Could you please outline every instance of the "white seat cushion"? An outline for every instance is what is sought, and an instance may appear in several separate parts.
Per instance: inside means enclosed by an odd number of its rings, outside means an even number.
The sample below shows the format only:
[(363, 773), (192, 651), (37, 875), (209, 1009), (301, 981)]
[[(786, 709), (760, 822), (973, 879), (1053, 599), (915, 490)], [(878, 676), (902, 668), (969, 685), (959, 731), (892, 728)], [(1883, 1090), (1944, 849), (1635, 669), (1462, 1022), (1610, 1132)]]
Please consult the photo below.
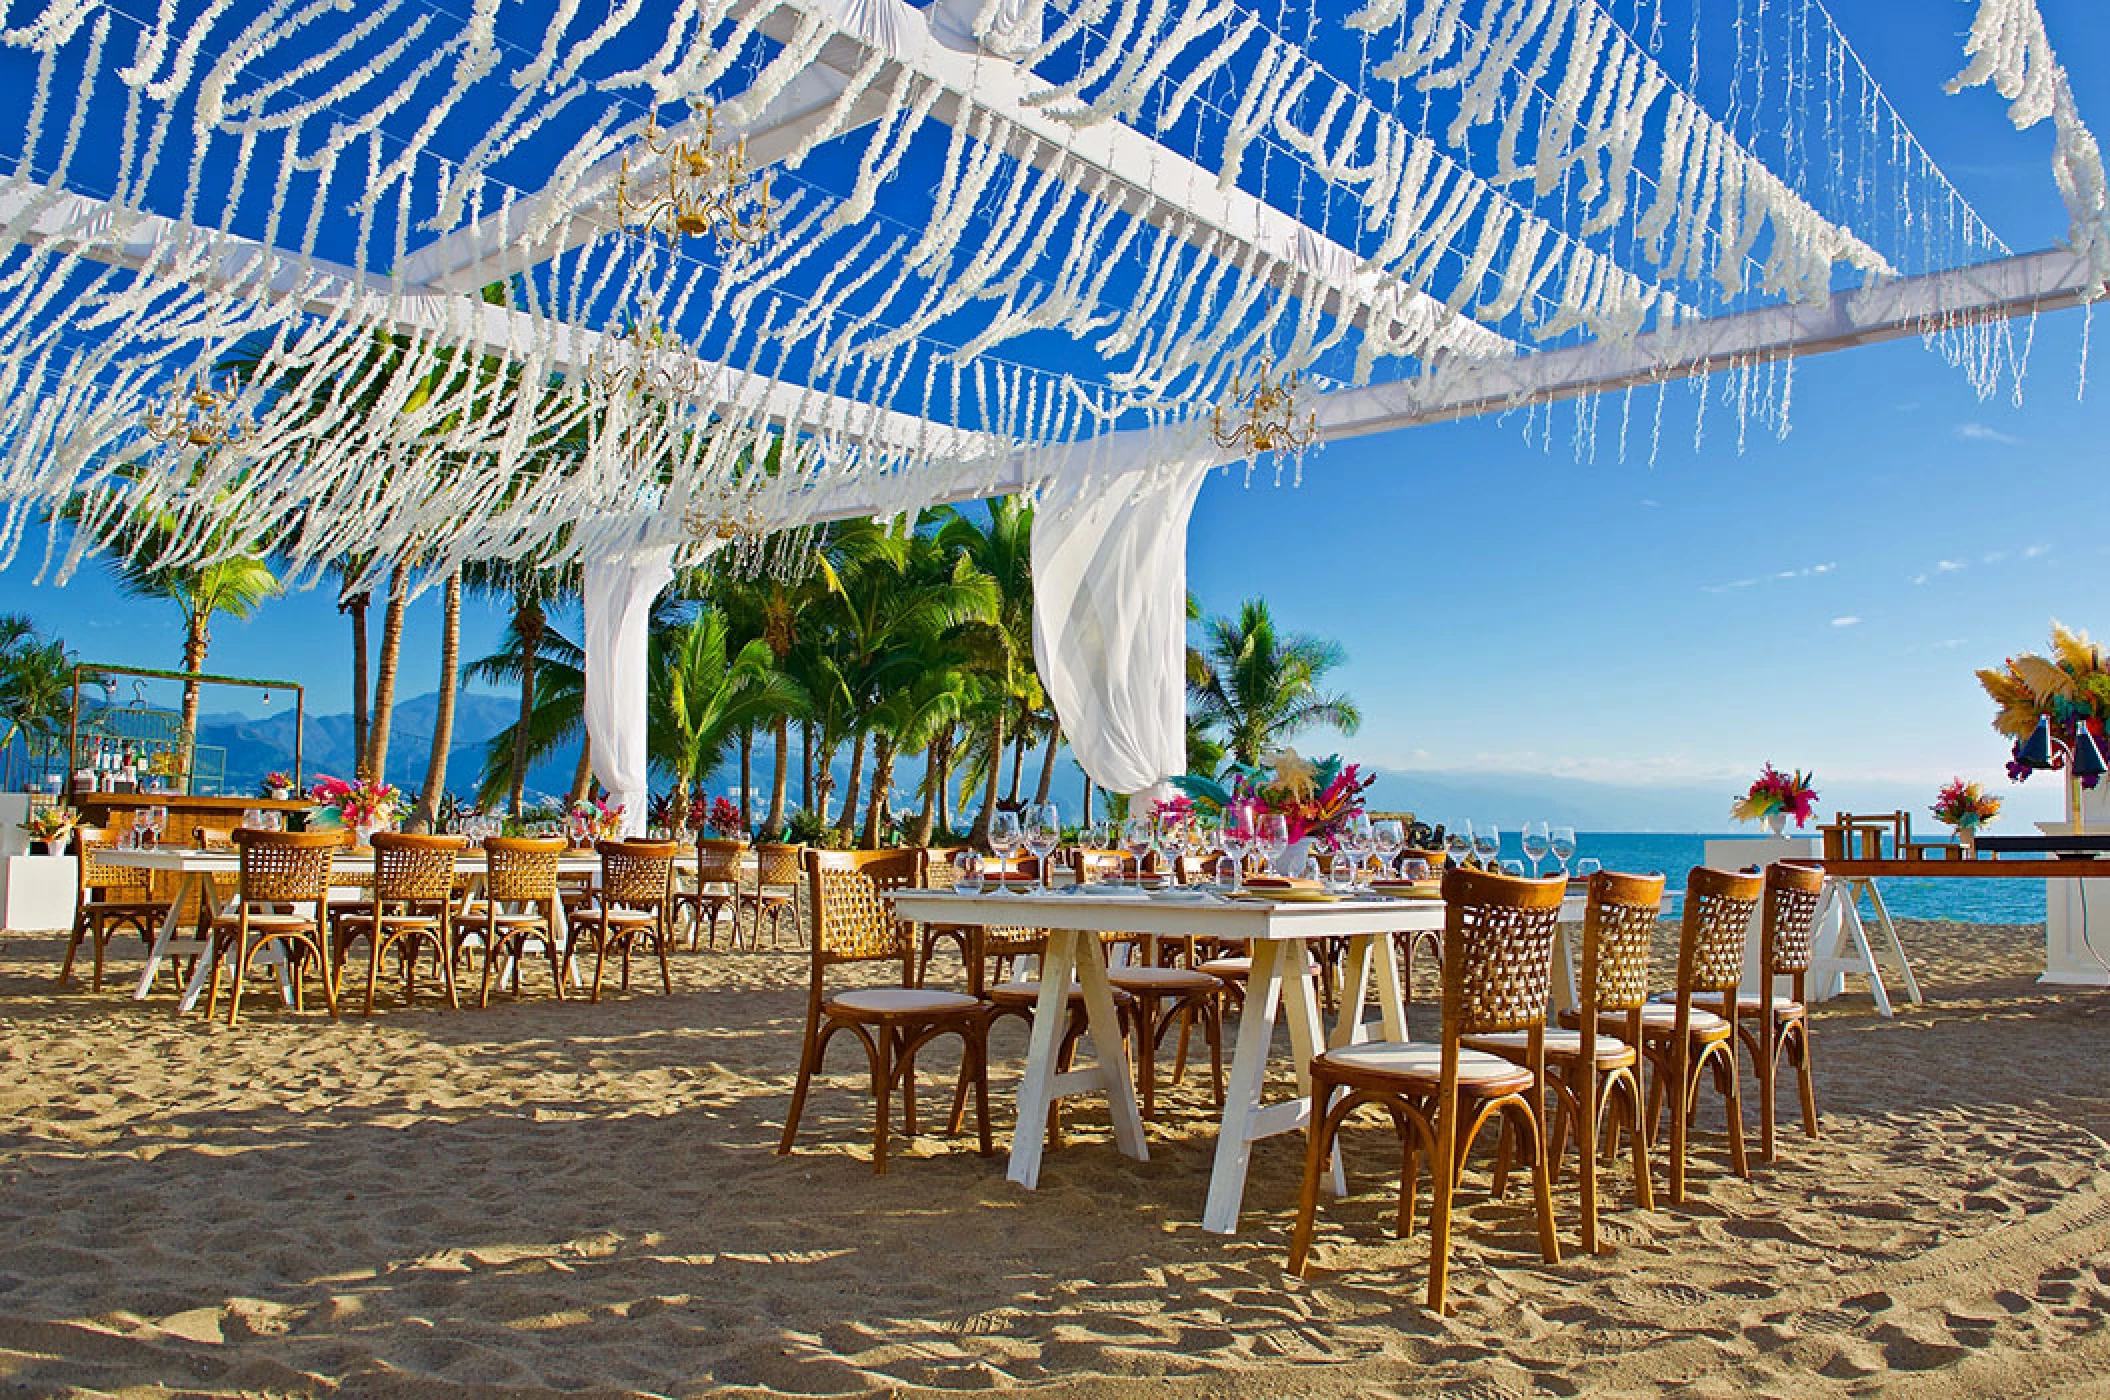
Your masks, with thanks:
[[(1466, 1036), (1462, 1043), (1468, 1046), (1507, 1056), (1520, 1055), (1528, 1049), (1529, 1034), (1525, 1030)], [(1581, 1034), (1579, 1030), (1548, 1026), (1544, 1034), (1545, 1053), (1549, 1059), (1577, 1060), (1581, 1054)], [(1600, 1067), (1615, 1067), (1630, 1060), (1634, 1052), (1623, 1040), (1600, 1032), (1595, 1041), (1596, 1058)]]
[[(989, 988), (988, 995), (991, 1000), (1013, 1003), (1037, 1003), (1042, 991), (1042, 983), (1037, 980), (1016, 978)], [(1067, 991), (1068, 1000), (1074, 1004), (1082, 1001), (1083, 995), (1081, 985), (1073, 979)]]
[(980, 1004), (975, 998), (963, 994), (925, 989), (893, 988), (872, 988), (845, 991), (831, 996), (826, 1004), (829, 1009), (865, 1014), (897, 1016), (939, 1014), (970, 1010)]
[[(609, 923), (646, 925), (656, 923), (659, 917), (653, 912), (616, 906), (608, 912), (607, 918)], [(575, 906), (569, 911), (574, 918), (597, 922), (602, 916), (602, 907), (597, 903)]]
[[(1434, 1081), (1441, 1078), (1442, 1047), (1439, 1043), (1378, 1041), (1326, 1051), (1319, 1059), (1338, 1067), (1364, 1073), (1378, 1073)], [(1520, 1078), (1528, 1082), (1528, 1075), (1510, 1061), (1492, 1053), (1461, 1047), (1459, 1054), (1459, 1082), (1478, 1085)]]
[(1250, 976), (1252, 964), (1251, 957), (1240, 956), (1218, 958), (1203, 962), (1197, 970), (1227, 980), (1245, 980)]
[(1186, 968), (1143, 966), (1124, 966), (1109, 969), (1109, 979), (1116, 986), (1127, 990), (1165, 995), (1203, 991), (1214, 991), (1218, 984), (1217, 979), (1205, 973)]
[[(1674, 1028), (1676, 1019), (1675, 1000), (1652, 1000), (1641, 1009), (1644, 1030), (1670, 1031)], [(1690, 1031), (1705, 1034), (1728, 1031), (1727, 1021), (1713, 1012), (1695, 1005), (1691, 1008), (1688, 1024)], [(1624, 1013), (1607, 1013), (1600, 1017), (1600, 1026), (1625, 1025)]]
[[(1776, 1017), (1805, 1015), (1803, 1003), (1784, 998), (1774, 1001), (1773, 1011)], [(1760, 997), (1755, 993), (1739, 993), (1737, 1003), (1739, 1015), (1749, 1014), (1755, 1016), (1760, 1009)], [(1692, 999), (1694, 1006), (1705, 1006), (1717, 1014), (1723, 1000), (1719, 994), (1696, 994)]]

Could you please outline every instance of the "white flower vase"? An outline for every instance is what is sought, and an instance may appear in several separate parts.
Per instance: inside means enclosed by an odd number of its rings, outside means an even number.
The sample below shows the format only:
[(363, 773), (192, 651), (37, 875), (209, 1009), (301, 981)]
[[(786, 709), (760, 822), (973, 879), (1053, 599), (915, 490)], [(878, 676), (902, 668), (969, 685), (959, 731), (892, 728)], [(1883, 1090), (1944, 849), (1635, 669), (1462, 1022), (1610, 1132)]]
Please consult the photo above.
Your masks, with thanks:
[(1768, 813), (1764, 820), (1766, 828), (1769, 834), (1777, 837), (1783, 835), (1786, 829), (1789, 814), (1783, 811)]
[(355, 839), (357, 847), (364, 849), (371, 848), (371, 839), (374, 833), (385, 828), (382, 823), (371, 821), (366, 821), (355, 824)]
[(1274, 863), (1275, 873), (1292, 879), (1302, 875), (1307, 860), (1313, 850), (1313, 840), (1308, 837), (1289, 844)]

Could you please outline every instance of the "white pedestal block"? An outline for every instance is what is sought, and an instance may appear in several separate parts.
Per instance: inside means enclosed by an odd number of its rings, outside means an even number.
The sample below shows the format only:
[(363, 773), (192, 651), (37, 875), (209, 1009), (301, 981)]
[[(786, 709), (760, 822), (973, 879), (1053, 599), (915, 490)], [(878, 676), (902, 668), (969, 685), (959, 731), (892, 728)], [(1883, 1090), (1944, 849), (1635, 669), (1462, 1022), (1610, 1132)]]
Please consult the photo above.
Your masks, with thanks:
[(73, 856), (9, 855), (0, 858), (0, 927), (10, 931), (66, 930), (72, 926), (76, 910), (77, 877), (76, 860)]
[[(1819, 838), (1812, 836), (1767, 836), (1708, 840), (1705, 844), (1703, 858), (1709, 868), (1736, 872), (1750, 866), (1763, 867), (1779, 860), (1815, 860), (1820, 854)], [(1745, 992), (1757, 992), (1761, 973), (1763, 906), (1754, 910), (1748, 927), (1741, 987)], [(1790, 979), (1777, 978), (1776, 995), (1784, 998), (1792, 995)]]
[[(2046, 967), (2039, 984), (2096, 987), (2110, 986), (2110, 882), (2066, 879), (2046, 880)], [(2086, 827), (2094, 835), (2110, 829), (2110, 819), (2097, 818), (2097, 804), (2110, 799), (2110, 789), (2084, 794)], [(2039, 832), (2048, 835), (2072, 834), (2071, 823), (2037, 823)]]

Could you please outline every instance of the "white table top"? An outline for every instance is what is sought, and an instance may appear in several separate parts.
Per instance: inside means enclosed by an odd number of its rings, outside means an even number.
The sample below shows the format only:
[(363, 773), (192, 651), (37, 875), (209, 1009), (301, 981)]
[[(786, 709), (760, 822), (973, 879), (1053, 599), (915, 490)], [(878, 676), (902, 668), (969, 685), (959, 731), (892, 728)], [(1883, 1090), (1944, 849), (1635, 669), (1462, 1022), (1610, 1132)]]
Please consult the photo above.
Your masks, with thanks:
[[(239, 853), (233, 849), (158, 846), (144, 849), (109, 848), (98, 852), (98, 859), (104, 863), (120, 867), (183, 873), (233, 873), (239, 871)], [(559, 869), (567, 872), (599, 870), (599, 856), (593, 851), (568, 852), (560, 857)], [(347, 850), (336, 857), (338, 869), (349, 869), (358, 864), (370, 864), (372, 852)], [(456, 859), (459, 866), (474, 868), (484, 865), (486, 853), (472, 846), (459, 852)]]
[[(1198, 935), (1231, 939), (1299, 940), (1367, 933), (1441, 930), (1446, 906), (1440, 899), (1358, 898), (1326, 902), (1234, 900), (1214, 895), (1199, 901), (1153, 898), (1139, 891), (1114, 888), (1065, 892), (1002, 894), (907, 890), (889, 894), (898, 917), (920, 922), (1168, 935)], [(1585, 902), (1579, 894), (1564, 901), (1563, 917), (1580, 917)]]

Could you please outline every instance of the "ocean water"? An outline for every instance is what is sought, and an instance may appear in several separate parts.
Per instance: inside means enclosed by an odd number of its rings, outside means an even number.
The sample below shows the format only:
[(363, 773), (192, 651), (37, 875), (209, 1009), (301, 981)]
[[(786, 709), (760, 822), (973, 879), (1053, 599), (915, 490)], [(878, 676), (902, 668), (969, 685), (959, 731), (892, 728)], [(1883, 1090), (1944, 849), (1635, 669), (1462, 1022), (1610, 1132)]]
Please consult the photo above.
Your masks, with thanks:
[[(1877, 881), (1887, 908), (1895, 918), (1998, 924), (2037, 924), (2045, 920), (2045, 885), (2037, 880), (1951, 879), (1885, 879)], [(1663, 871), (1677, 887), (1690, 867), (1701, 863), (1706, 841), (1721, 838), (1700, 834), (1614, 833), (1582, 832), (1578, 837), (1577, 858), (1594, 857), (1610, 870), (1637, 872)], [(1522, 858), (1515, 831), (1503, 831), (1503, 857)], [(1750, 832), (1725, 834), (1749, 836)]]

